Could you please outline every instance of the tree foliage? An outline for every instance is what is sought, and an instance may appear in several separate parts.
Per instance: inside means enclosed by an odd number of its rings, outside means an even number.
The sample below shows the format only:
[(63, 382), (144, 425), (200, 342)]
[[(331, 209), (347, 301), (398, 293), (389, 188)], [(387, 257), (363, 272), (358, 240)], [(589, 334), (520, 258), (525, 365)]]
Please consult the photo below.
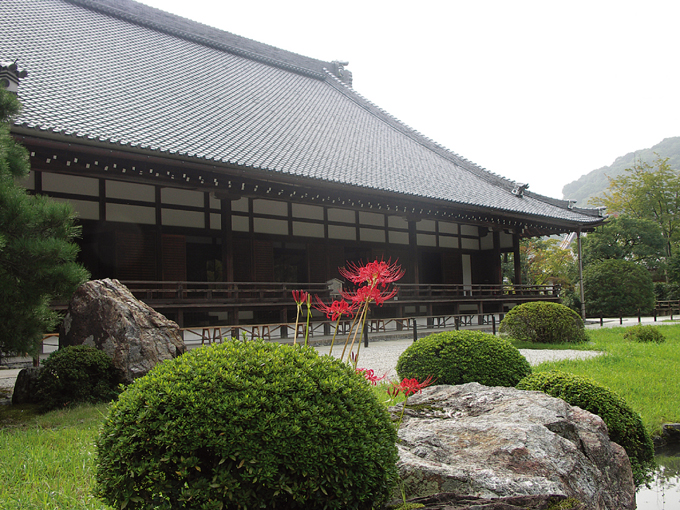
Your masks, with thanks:
[(630, 261), (615, 259), (608, 259), (603, 261), (593, 263), (586, 267), (583, 274), (586, 309), (587, 315), (592, 317), (605, 316), (609, 317), (621, 314), (625, 316), (633, 316), (638, 313), (638, 309), (644, 314), (649, 314), (654, 307), (655, 301), (653, 283), (649, 271), (642, 266)]
[(667, 257), (672, 256), (673, 246), (680, 238), (680, 174), (671, 168), (667, 158), (658, 158), (652, 164), (641, 162), (637, 163), (622, 175), (609, 179), (609, 187), (603, 196), (592, 201), (596, 205), (604, 205), (610, 213), (624, 214), (631, 217), (650, 220), (658, 224), (666, 242), (665, 253)]
[(622, 259), (641, 263), (651, 269), (658, 267), (660, 261), (665, 255), (666, 244), (660, 226), (651, 220), (625, 216), (621, 216), (613, 219), (593, 232), (583, 237), (583, 254), (584, 264), (610, 259)]
[(10, 120), (20, 112), (20, 102), (11, 94), (0, 88), (0, 324), (0, 355), (25, 352), (33, 355), (37, 354), (42, 335), (54, 327), (58, 319), (58, 314), (48, 307), (53, 299), (67, 298), (77, 286), (89, 277), (87, 271), (75, 261), (79, 247), (73, 242), (81, 230), (75, 224), (75, 216), (69, 204), (55, 202), (46, 197), (29, 195), (25, 189), (15, 183), (15, 179), (25, 177), (30, 170), (28, 154), (24, 147), (15, 142), (10, 133)]
[(551, 238), (523, 239), (520, 246), (520, 252), (523, 282), (532, 285), (560, 285), (564, 287), (572, 287), (576, 269), (576, 262), (573, 250), (560, 248), (561, 240)]

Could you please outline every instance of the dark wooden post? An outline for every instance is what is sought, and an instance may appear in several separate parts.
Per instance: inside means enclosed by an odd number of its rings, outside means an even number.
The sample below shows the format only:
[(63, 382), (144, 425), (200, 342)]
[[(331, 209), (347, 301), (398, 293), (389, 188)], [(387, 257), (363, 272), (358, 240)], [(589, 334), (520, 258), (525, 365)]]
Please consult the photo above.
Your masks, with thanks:
[(520, 240), (518, 232), (513, 232), (513, 249), (514, 275), (514, 285), (521, 285), (522, 283), (521, 265), (520, 250)]

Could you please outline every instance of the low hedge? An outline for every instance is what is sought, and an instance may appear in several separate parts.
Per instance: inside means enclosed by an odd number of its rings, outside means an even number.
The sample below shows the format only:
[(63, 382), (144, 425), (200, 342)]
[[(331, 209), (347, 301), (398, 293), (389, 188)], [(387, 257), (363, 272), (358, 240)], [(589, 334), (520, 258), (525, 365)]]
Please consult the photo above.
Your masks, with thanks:
[(437, 384), (449, 384), (453, 385), (474, 382), (489, 386), (515, 386), (522, 378), (531, 373), (531, 368), (528, 362), (515, 347), (505, 340), (487, 333), (472, 331), (450, 331), (430, 335), (419, 340), (407, 348), (399, 358), (396, 369), (400, 378), (415, 378), (421, 381), (432, 375)]
[(663, 343), (666, 339), (665, 337), (658, 327), (650, 325), (643, 326), (638, 324), (627, 328), (623, 336), (626, 339), (641, 343)]
[(583, 321), (579, 315), (571, 309), (561, 304), (548, 302), (529, 302), (514, 307), (509, 311), (501, 322), (499, 328), (500, 334), (519, 340), (537, 343), (580, 343), (587, 340)]
[(37, 396), (43, 410), (49, 410), (67, 405), (85, 402), (89, 403), (106, 402), (113, 400), (119, 393), (118, 388), (122, 380), (122, 374), (115, 367), (110, 357), (102, 351), (93, 347), (80, 345), (66, 347), (53, 352), (44, 362), (38, 380), (38, 389)]
[(608, 389), (585, 377), (558, 371), (537, 372), (520, 381), (516, 388), (523, 390), (536, 390), (564, 400), (572, 406), (577, 406), (601, 417), (607, 426), (610, 439), (624, 448), (630, 460), (636, 485), (647, 483), (654, 468), (654, 449), (651, 437), (642, 422), (640, 415), (631, 409), (624, 399)]

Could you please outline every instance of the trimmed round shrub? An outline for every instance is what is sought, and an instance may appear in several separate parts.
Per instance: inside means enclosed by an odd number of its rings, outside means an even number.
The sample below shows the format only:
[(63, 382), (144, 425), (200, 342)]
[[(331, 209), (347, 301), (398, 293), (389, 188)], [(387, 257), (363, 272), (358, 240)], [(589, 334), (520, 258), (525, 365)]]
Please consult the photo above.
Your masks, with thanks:
[(528, 362), (515, 347), (505, 340), (488, 333), (473, 331), (449, 331), (430, 335), (419, 340), (408, 347), (399, 358), (396, 368), (400, 378), (415, 378), (421, 381), (432, 375), (437, 384), (447, 384), (454, 385), (475, 382), (489, 386), (515, 386), (522, 378), (531, 373), (531, 368)]
[(38, 380), (38, 398), (42, 407), (49, 410), (71, 404), (105, 402), (113, 400), (119, 393), (118, 388), (122, 379), (119, 370), (115, 368), (111, 359), (105, 352), (90, 346), (67, 346), (54, 352), (45, 361)]
[(657, 327), (649, 325), (645, 326), (639, 324), (626, 328), (623, 337), (626, 339), (642, 343), (663, 343), (666, 339), (662, 332)]
[(217, 345), (199, 348), (160, 365), (128, 387), (112, 407), (97, 440), (96, 492), (105, 502), (117, 508), (138, 509), (258, 509), (375, 509), (386, 501), (397, 478), (396, 430), (385, 407), (378, 400), (367, 381), (347, 364), (329, 356), (319, 356), (313, 348), (233, 340)]
[(580, 343), (587, 340), (583, 321), (577, 313), (568, 307), (558, 303), (542, 302), (530, 302), (513, 307), (502, 320), (499, 327), (499, 332), (517, 340), (539, 343)]
[(577, 406), (601, 417), (607, 426), (610, 439), (624, 448), (630, 460), (636, 485), (644, 484), (648, 481), (654, 467), (654, 448), (650, 435), (643, 425), (640, 415), (631, 409), (624, 399), (608, 389), (585, 377), (558, 371), (535, 373), (525, 378), (517, 385), (517, 389), (541, 391), (554, 397), (562, 399), (572, 406)]
[(584, 268), (583, 274), (586, 309), (588, 317), (618, 317), (620, 313), (624, 316), (636, 316), (639, 309), (641, 314), (650, 314), (655, 306), (655, 299), (653, 282), (649, 270), (643, 266), (627, 260), (609, 259), (590, 264)]

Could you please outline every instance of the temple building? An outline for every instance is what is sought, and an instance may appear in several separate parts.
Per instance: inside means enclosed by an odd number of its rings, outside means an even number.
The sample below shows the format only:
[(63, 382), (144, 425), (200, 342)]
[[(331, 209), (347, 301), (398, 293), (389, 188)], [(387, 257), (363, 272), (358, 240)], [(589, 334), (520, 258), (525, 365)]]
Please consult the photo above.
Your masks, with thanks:
[[(518, 246), (522, 238), (592, 230), (604, 220), (600, 210), (576, 208), (573, 203), (532, 193), (527, 186), (491, 173), (415, 131), (355, 91), (347, 63), (316, 60), (238, 36), (128, 0), (3, 0), (0, 5), (0, 80), (22, 100), (23, 110), (11, 130), (31, 154), (30, 190), (72, 203), (82, 223), (81, 260), (95, 278), (119, 278), (181, 323), (286, 321), (283, 291), (294, 288), (325, 289), (346, 262), (381, 258), (398, 260), (406, 272), (398, 299), (381, 313), (390, 315), (501, 311), (527, 298), (521, 289)], [(513, 254), (516, 274), (510, 287), (502, 285), (501, 263), (506, 254)], [(558, 299), (554, 289), (535, 289), (533, 298)]]

